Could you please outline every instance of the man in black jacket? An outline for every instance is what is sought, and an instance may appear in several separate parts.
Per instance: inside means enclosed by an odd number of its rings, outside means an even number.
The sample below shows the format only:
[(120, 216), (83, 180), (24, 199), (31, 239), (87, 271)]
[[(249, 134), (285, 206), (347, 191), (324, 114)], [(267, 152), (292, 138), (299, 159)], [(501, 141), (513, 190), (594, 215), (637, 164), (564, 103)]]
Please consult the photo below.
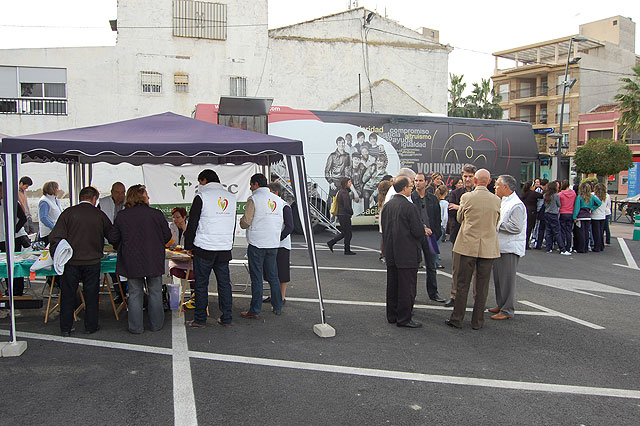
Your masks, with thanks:
[(61, 240), (65, 239), (73, 250), (73, 254), (66, 264), (61, 279), (60, 325), (62, 336), (69, 337), (73, 327), (75, 304), (75, 297), (79, 282), (83, 281), (83, 293), (86, 307), (85, 316), (85, 334), (93, 334), (99, 329), (98, 320), (100, 272), (100, 263), (103, 256), (104, 240), (112, 226), (107, 216), (96, 206), (99, 195), (98, 191), (92, 187), (85, 187), (80, 191), (79, 196), (80, 203), (63, 211), (59, 217), (49, 237), (51, 255), (55, 258), (55, 252)]
[(417, 272), (421, 257), (421, 243), (425, 236), (425, 229), (422, 223), (417, 209), (410, 200), (412, 188), (409, 179), (402, 177), (397, 179), (393, 186), (396, 193), (383, 209), (381, 217), (387, 269), (387, 292), (386, 297), (387, 319), (389, 323), (396, 323), (398, 327), (421, 328), (421, 323), (412, 321), (412, 312), (416, 294)]
[(444, 303), (445, 301), (438, 293), (437, 285), (436, 264), (436, 253), (431, 253), (427, 238), (431, 238), (432, 233), (435, 236), (434, 243), (440, 238), (442, 233), (441, 226), (441, 214), (439, 202), (436, 196), (426, 190), (426, 177), (423, 172), (417, 173), (414, 181), (416, 190), (412, 192), (411, 198), (415, 206), (418, 208), (421, 220), (425, 228), (426, 238), (423, 239), (421, 245), (425, 260), (426, 276), (426, 287), (428, 296), (430, 299), (439, 303)]

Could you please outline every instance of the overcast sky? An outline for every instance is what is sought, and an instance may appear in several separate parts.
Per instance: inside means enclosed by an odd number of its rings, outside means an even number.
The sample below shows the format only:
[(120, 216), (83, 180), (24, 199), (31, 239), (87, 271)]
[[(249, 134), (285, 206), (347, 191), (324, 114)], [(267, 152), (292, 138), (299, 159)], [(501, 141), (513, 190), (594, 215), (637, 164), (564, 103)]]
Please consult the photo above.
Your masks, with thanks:
[[(384, 15), (411, 29), (425, 27), (440, 30), (440, 43), (451, 45), (454, 49), (449, 58), (449, 73), (464, 74), (467, 84), (492, 76), (494, 66), (493, 52), (579, 33), (579, 24), (619, 15), (630, 17), (637, 24), (640, 20), (640, 0), (583, 0), (576, 2), (543, 0), (527, 3), (527, 7), (512, 0), (474, 1), (378, 0), (360, 1), (359, 5)], [(0, 48), (105, 45), (115, 45), (115, 34), (109, 29), (108, 20), (117, 18), (116, 0), (0, 0)], [(349, 2), (345, 0), (269, 0), (269, 28), (275, 28), (346, 10)], [(636, 28), (636, 54), (640, 48), (640, 28)]]

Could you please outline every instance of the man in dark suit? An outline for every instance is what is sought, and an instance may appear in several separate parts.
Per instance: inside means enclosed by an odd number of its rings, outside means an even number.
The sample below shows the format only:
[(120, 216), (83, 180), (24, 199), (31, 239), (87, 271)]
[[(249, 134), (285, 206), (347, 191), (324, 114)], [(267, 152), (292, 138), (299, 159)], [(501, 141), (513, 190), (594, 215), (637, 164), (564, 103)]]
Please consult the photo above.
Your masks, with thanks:
[[(439, 201), (436, 196), (426, 190), (426, 177), (424, 173), (418, 172), (415, 178), (415, 191), (412, 192), (411, 197), (412, 201), (419, 211), (421, 220), (425, 228), (425, 232), (427, 237), (422, 239), (422, 250), (424, 254), (426, 272), (426, 286), (428, 297), (434, 302), (444, 303), (445, 301), (438, 293), (437, 285), (436, 264), (436, 253), (430, 252), (427, 238), (435, 238), (434, 243), (442, 236), (441, 223), (441, 215)], [(430, 237), (433, 233), (434, 237)]]
[(387, 319), (389, 323), (396, 323), (398, 327), (421, 328), (421, 323), (412, 321), (412, 311), (416, 294), (417, 272), (421, 257), (421, 243), (425, 236), (425, 229), (422, 223), (417, 209), (410, 200), (412, 186), (408, 178), (403, 177), (396, 180), (393, 186), (396, 193), (383, 209), (381, 216), (387, 269), (387, 292), (386, 297)]

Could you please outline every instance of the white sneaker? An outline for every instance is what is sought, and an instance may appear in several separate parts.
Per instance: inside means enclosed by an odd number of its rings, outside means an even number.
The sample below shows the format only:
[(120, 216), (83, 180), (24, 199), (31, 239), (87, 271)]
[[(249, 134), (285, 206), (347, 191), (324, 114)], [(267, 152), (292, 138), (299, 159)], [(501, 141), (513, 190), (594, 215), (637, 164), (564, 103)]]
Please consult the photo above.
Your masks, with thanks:
[(570, 256), (571, 254), (572, 253), (568, 251), (564, 251), (560, 253), (561, 255)]

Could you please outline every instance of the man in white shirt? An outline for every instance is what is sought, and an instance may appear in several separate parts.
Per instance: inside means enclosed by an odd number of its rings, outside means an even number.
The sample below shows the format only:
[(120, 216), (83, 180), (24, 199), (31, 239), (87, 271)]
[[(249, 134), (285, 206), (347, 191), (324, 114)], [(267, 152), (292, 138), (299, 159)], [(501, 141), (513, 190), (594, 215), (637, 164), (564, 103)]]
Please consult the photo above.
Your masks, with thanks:
[(517, 182), (511, 175), (502, 175), (496, 180), (495, 189), (496, 195), (501, 197), (501, 206), (500, 219), (498, 225), (498, 240), (500, 252), (500, 257), (493, 262), (493, 276), (495, 287), (497, 306), (487, 310), (495, 315), (490, 316), (495, 320), (502, 320), (514, 318), (515, 289), (516, 271), (519, 259), (525, 255), (526, 247), (526, 208), (516, 193)]

